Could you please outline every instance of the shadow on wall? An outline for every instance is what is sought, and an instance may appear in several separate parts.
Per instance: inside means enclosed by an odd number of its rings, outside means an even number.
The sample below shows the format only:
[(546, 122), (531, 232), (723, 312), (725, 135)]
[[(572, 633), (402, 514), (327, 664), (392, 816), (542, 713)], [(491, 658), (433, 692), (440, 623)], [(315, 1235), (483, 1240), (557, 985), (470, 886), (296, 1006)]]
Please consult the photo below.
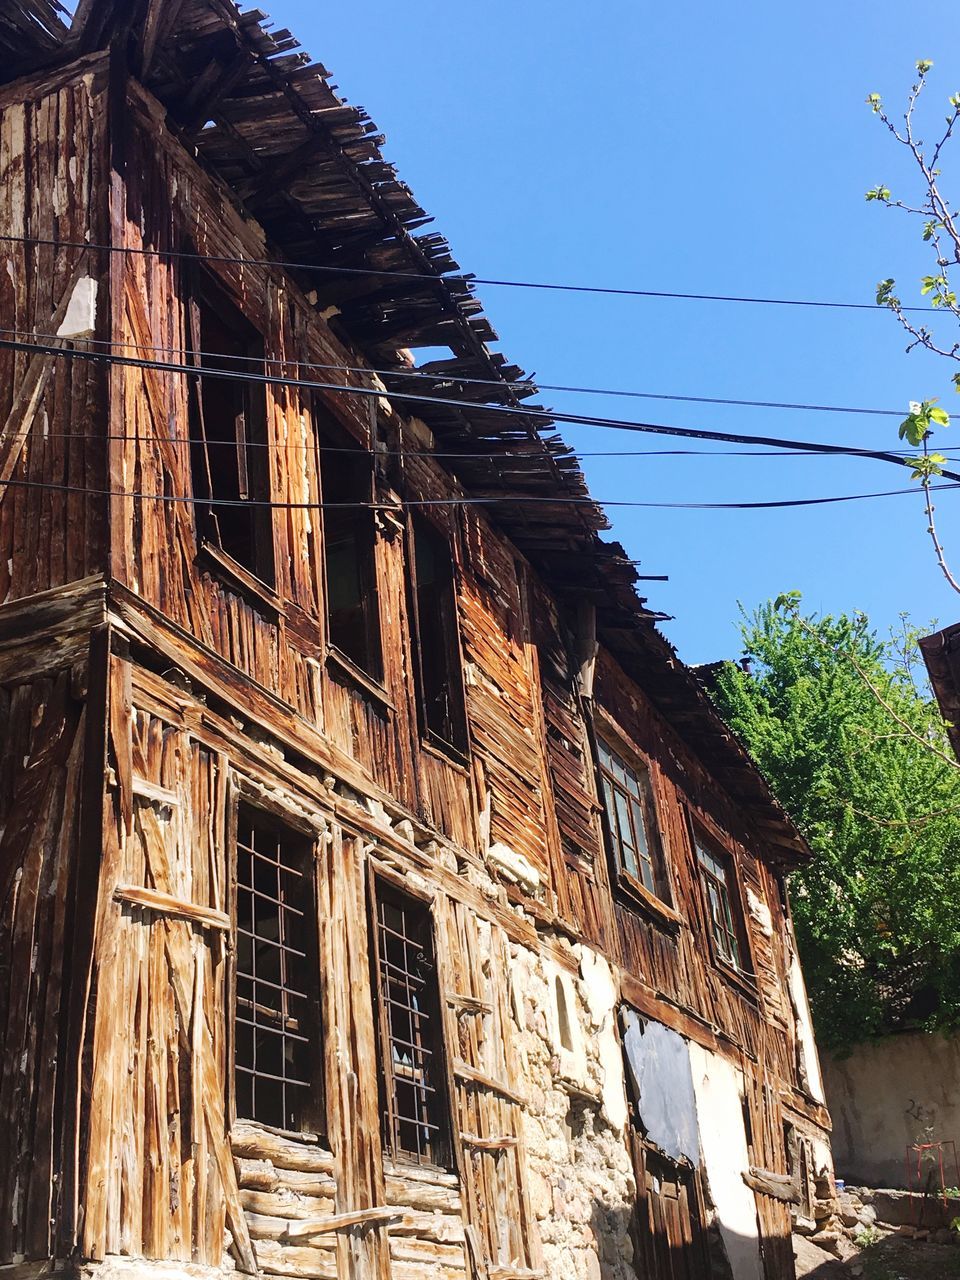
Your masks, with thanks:
[[(837, 1174), (855, 1185), (902, 1188), (908, 1185), (905, 1164), (906, 1148), (911, 1144), (953, 1139), (960, 1150), (960, 1037), (909, 1031), (859, 1045), (843, 1060), (823, 1055), (823, 1073), (828, 1106), (833, 1119), (833, 1152)], [(955, 1185), (959, 1178), (952, 1151), (944, 1152), (946, 1185)]]
[[(653, 1211), (654, 1230), (644, 1230), (636, 1211), (628, 1207), (611, 1207), (600, 1201), (594, 1201), (590, 1225), (597, 1243), (597, 1265), (584, 1273), (583, 1280), (698, 1280), (754, 1280), (755, 1273), (751, 1267), (749, 1277), (731, 1267), (727, 1244), (731, 1244), (734, 1258), (748, 1256), (757, 1249), (757, 1238), (739, 1237), (725, 1241), (715, 1225), (708, 1228), (700, 1240), (685, 1238), (678, 1220), (664, 1214), (661, 1206)], [(810, 1275), (809, 1280), (824, 1280), (837, 1274), (827, 1266)], [(623, 1248), (625, 1238), (632, 1242), (632, 1252), (629, 1256)], [(793, 1280), (785, 1274), (777, 1280)]]

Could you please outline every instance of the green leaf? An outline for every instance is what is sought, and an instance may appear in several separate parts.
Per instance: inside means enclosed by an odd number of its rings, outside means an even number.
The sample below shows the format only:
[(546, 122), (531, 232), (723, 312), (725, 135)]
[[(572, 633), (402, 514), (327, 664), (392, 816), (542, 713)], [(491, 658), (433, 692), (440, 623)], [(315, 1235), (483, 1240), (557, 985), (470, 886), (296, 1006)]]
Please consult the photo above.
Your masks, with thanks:
[(899, 305), (899, 300), (894, 296), (892, 292), (895, 282), (894, 278), (889, 278), (878, 283), (876, 291), (876, 301), (878, 305), (885, 305), (894, 307)]
[(868, 105), (870, 105), (873, 112), (875, 114), (879, 112), (881, 107), (881, 98), (879, 94), (871, 92), (865, 100)]
[(890, 189), (882, 185), (878, 185), (877, 187), (869, 190), (865, 193), (865, 198), (868, 202), (875, 200), (882, 202), (889, 202), (891, 195)]
[(949, 414), (941, 407), (934, 406), (929, 409), (928, 415), (930, 420), (940, 425), (945, 427), (949, 426)]
[(911, 476), (912, 480), (922, 480), (943, 474), (943, 468), (947, 460), (942, 454), (936, 453), (925, 454), (905, 459), (906, 464), (913, 468)]
[(916, 68), (921, 77), (927, 74), (932, 68), (934, 64), (932, 60), (924, 59), (916, 61)]
[(929, 241), (932, 237), (938, 225), (938, 223), (934, 220), (930, 220), (924, 223), (922, 238), (925, 241)]
[(802, 598), (802, 594), (798, 589), (779, 594), (773, 603), (773, 611), (794, 612), (798, 607)]

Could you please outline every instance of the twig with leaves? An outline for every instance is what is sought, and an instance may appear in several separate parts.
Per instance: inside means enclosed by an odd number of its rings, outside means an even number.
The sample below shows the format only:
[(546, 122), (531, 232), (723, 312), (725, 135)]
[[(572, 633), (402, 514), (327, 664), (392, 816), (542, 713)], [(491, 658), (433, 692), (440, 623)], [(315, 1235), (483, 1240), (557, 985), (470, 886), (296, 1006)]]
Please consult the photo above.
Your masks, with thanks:
[[(882, 183), (866, 192), (866, 199), (923, 219), (922, 240), (930, 245), (935, 255), (936, 271), (920, 278), (920, 294), (929, 298), (933, 310), (949, 314), (960, 322), (960, 304), (951, 284), (950, 269), (960, 266), (960, 211), (953, 206), (940, 187), (942, 153), (960, 126), (960, 91), (950, 96), (946, 123), (931, 151), (916, 134), (915, 126), (917, 107), (934, 63), (926, 58), (916, 62), (917, 78), (910, 90), (901, 128), (885, 110), (879, 93), (870, 93), (866, 101), (897, 142), (906, 149), (918, 169), (922, 182), (922, 195), (918, 205), (894, 197), (889, 187)], [(912, 478), (919, 481), (923, 490), (928, 533), (934, 546), (937, 562), (948, 584), (960, 595), (960, 580), (951, 572), (936, 527), (930, 489), (932, 478), (943, 473), (946, 457), (929, 449), (929, 440), (935, 428), (949, 426), (949, 413), (933, 398), (910, 403), (908, 415), (900, 425), (899, 436), (923, 452), (907, 460), (913, 468)], [(896, 280), (888, 278), (877, 284), (876, 303), (891, 310), (910, 339), (907, 352), (919, 347), (960, 364), (960, 341), (948, 345), (937, 339), (929, 326), (914, 322), (895, 291)], [(951, 376), (956, 390), (960, 392), (960, 371)]]

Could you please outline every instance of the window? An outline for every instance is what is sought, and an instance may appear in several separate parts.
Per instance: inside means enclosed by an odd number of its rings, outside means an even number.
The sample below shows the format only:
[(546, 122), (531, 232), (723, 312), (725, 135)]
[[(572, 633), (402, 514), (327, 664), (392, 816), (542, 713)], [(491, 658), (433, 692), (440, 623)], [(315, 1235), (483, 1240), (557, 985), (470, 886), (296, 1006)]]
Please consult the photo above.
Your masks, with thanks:
[(378, 995), (381, 1099), (384, 1147), (396, 1158), (411, 1160), (419, 1164), (450, 1165), (449, 1112), (445, 1082), (441, 1022), (430, 910), (428, 905), (377, 879), (374, 886), (377, 991)]
[(415, 662), (417, 672), (422, 731), (427, 735), (460, 752), (467, 748), (466, 718), (460, 654), (454, 567), (447, 538), (427, 520), (414, 516), (410, 525), (413, 545), (411, 572), (413, 603)]
[(739, 909), (739, 896), (736, 889), (734, 864), (730, 856), (713, 848), (698, 833), (695, 840), (697, 857), (707, 905), (709, 921), (718, 957), (740, 971), (745, 970), (739, 913), (735, 914), (735, 905)]
[[(191, 378), (190, 401), (191, 472), (200, 535), (268, 585), (274, 585), (274, 570), (271, 510), (265, 503), (269, 501), (269, 465), (267, 453), (265, 385), (243, 380), (204, 376)], [(207, 278), (196, 283), (190, 303), (190, 359), (199, 368), (255, 376), (264, 374), (264, 344), (261, 336)]]
[(600, 773), (610, 843), (619, 874), (642, 885), (645, 890), (667, 903), (670, 897), (649, 775), (645, 768), (635, 769), (624, 761), (602, 738), (597, 738)]
[(319, 968), (316, 952), (316, 917), (310, 842), (276, 826), (265, 815), (242, 807), (238, 815), (236, 846), (236, 931), (235, 1078), (237, 1116), (284, 1129), (323, 1131), (322, 1060), (318, 991)]
[(376, 582), (374, 513), (371, 505), (373, 498), (373, 470), (371, 457), (344, 434), (333, 433), (327, 430), (321, 443), (321, 462), (328, 629), (328, 641), (363, 672), (377, 680), (383, 678)]

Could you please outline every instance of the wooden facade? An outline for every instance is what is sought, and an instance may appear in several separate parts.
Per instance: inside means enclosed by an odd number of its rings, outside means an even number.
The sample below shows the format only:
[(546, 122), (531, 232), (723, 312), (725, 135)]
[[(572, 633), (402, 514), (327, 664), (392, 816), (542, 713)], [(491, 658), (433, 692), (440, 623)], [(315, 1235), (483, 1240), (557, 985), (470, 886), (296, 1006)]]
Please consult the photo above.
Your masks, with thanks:
[[(569, 451), (521, 409), (530, 387), (489, 345), (495, 336), (439, 236), (414, 233), (424, 214), (381, 156), (372, 124), (341, 101), (289, 38), (224, 0), (82, 0), (70, 29), (43, 0), (8, 2), (0, 10), (0, 398), (0, 1275), (150, 1262), (285, 1277), (514, 1280), (551, 1275), (736, 1276), (716, 1170), (669, 1159), (644, 1132), (643, 1097), (628, 1116), (616, 1011), (626, 1008), (731, 1066), (739, 1083), (748, 1164), (732, 1176), (754, 1199), (757, 1277), (791, 1277), (790, 1210), (800, 1169), (829, 1163), (826, 1115), (799, 980), (783, 877), (807, 851), (701, 689), (657, 631), (621, 549), (598, 538), (604, 525)], [(274, 922), (295, 910), (317, 1029), (283, 1006), (279, 1076), (290, 1083), (300, 1034), (316, 1089), (311, 1124), (267, 1123), (238, 1109), (246, 979), (238, 893), (267, 902)], [(625, 868), (598, 775), (598, 742), (640, 780), (657, 883)], [(297, 909), (240, 867), (242, 821), (273, 834), (277, 874), (307, 878)], [(566, 1141), (573, 1182), (600, 1151), (620, 1189), (564, 1209), (556, 1197)], [(202, 339), (211, 296), (218, 325), (255, 338), (256, 352), (218, 381)], [(403, 913), (418, 968), (404, 974), (412, 1049), (398, 1048), (391, 971), (396, 920)], [(428, 392), (407, 380), (411, 348), (449, 346)], [(363, 598), (342, 608), (341, 524), (352, 571), (363, 557)], [(247, 434), (226, 448), (211, 435), (228, 397)], [(728, 902), (735, 963), (725, 961), (710, 902)], [(697, 852), (702, 843), (729, 876), (711, 900)], [(261, 956), (280, 940), (248, 925)], [(614, 994), (598, 1012), (599, 971)]]

